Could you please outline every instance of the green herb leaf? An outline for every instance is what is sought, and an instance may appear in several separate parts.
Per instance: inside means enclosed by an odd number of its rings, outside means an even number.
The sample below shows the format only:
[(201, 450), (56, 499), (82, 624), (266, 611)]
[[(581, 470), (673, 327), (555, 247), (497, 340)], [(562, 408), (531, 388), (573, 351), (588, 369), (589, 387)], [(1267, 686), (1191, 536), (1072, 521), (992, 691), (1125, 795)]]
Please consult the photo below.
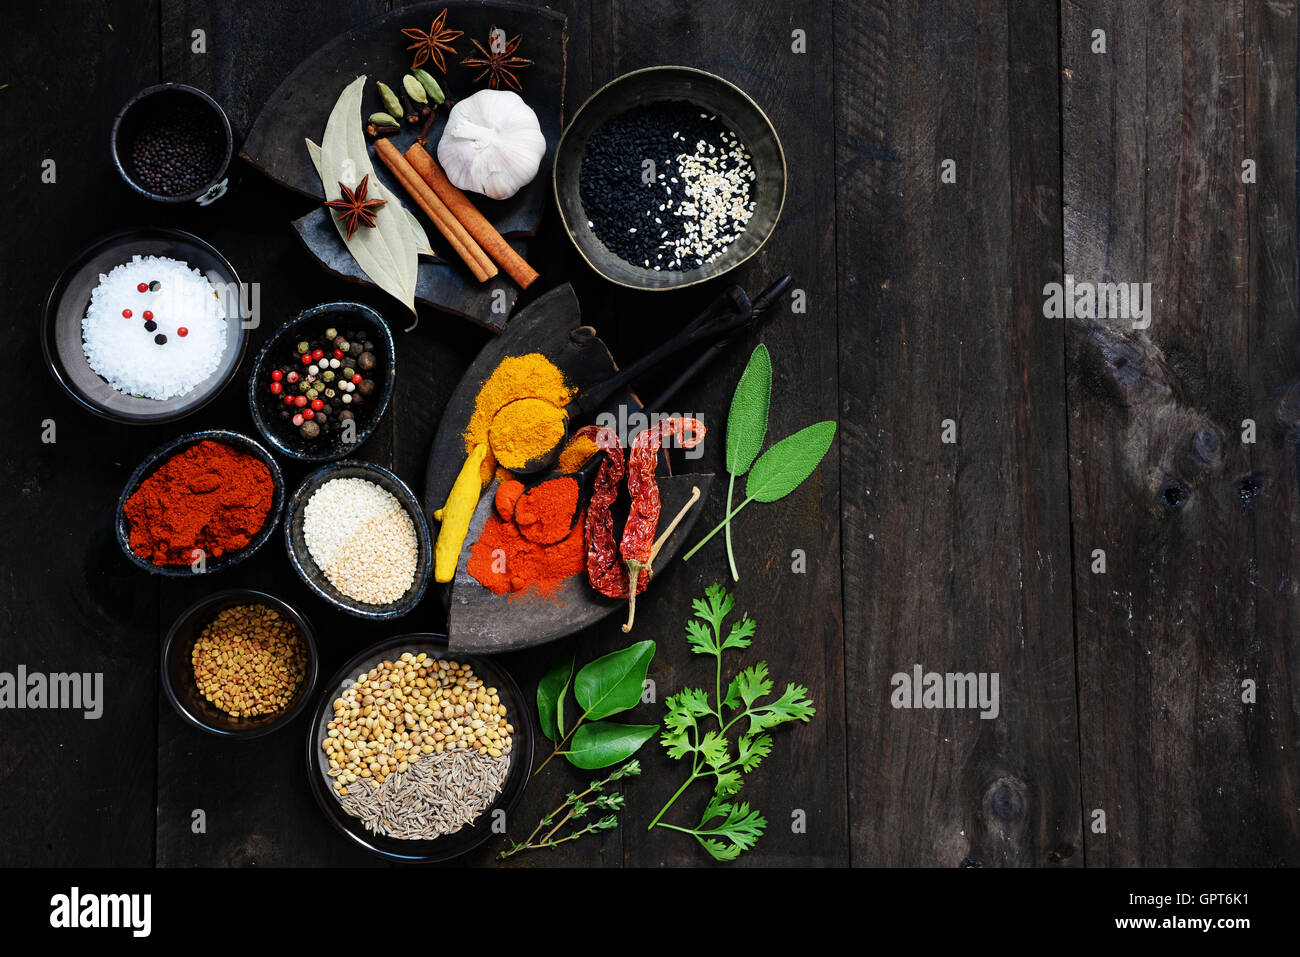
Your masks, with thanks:
[(730, 760), (728, 741), (726, 737), (716, 731), (709, 731), (702, 740), (698, 749), (706, 764), (715, 770), (721, 770)]
[(755, 737), (748, 735), (742, 735), (738, 741), (738, 753), (737, 762), (745, 773), (751, 773), (771, 751), (773, 743), (771, 736), (767, 734), (762, 734)]
[(774, 502), (791, 493), (811, 475), (827, 452), (835, 435), (836, 422), (828, 420), (813, 424), (771, 446), (754, 464), (746, 482), (746, 495), (750, 499), (766, 503)]
[(575, 664), (575, 653), (571, 650), (568, 656), (559, 662), (539, 680), (536, 696), (540, 728), (545, 737), (555, 742), (564, 736), (563, 706)]
[(739, 672), (729, 685), (724, 703), (728, 708), (738, 708), (743, 700), (747, 711), (758, 698), (770, 694), (774, 683), (769, 679), (766, 662), (760, 662)]
[[(691, 831), (710, 854), (719, 861), (733, 861), (743, 852), (752, 848), (764, 831), (768, 822), (757, 810), (751, 810), (747, 802), (731, 804), (715, 796), (710, 801), (701, 820), (700, 827)], [(708, 828), (704, 826), (717, 818), (722, 818), (720, 823)]]
[(750, 720), (748, 733), (752, 734), (790, 721), (799, 720), (806, 722), (817, 712), (812, 701), (806, 697), (807, 689), (800, 685), (789, 684), (780, 699), (768, 705), (748, 711)]
[(593, 661), (580, 670), (574, 682), (575, 697), (583, 708), (587, 720), (598, 720), (634, 707), (639, 703), (650, 663), (656, 648), (654, 641), (642, 641)]
[(734, 392), (728, 415), (726, 437), (726, 468), (733, 475), (742, 475), (749, 470), (762, 447), (767, 430), (772, 381), (772, 370), (770, 356), (765, 345), (760, 342), (751, 356)]
[(659, 725), (630, 725), (599, 721), (583, 724), (574, 732), (569, 749), (565, 754), (572, 765), (587, 770), (601, 768), (626, 759), (637, 752), (659, 729)]
[(740, 772), (732, 769), (721, 772), (717, 775), (715, 790), (715, 796), (724, 798), (733, 796), (741, 790), (742, 780)]

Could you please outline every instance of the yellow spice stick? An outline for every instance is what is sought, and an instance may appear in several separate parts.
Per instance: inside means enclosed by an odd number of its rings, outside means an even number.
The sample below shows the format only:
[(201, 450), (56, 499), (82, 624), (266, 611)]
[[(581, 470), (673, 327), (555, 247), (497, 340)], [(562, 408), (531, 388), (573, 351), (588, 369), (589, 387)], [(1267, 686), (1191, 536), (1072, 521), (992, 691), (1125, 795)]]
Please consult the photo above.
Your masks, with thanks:
[(435, 581), (442, 583), (450, 582), (453, 577), (474, 510), (477, 506), (482, 487), (480, 476), (480, 467), (487, 453), (487, 444), (477, 444), (469, 455), (454, 483), (443, 508), (435, 511), (434, 518), (441, 523), (435, 547)]

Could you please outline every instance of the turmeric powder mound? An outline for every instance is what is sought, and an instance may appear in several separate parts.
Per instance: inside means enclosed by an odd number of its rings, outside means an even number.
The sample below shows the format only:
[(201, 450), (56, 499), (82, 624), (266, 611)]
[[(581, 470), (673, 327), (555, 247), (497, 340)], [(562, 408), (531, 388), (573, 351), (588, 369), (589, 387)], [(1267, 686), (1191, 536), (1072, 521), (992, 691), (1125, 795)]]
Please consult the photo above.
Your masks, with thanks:
[(578, 436), (569, 442), (562, 452), (559, 458), (558, 466), (561, 473), (571, 474), (580, 470), (598, 450), (598, 446), (594, 440), (586, 436)]
[(509, 469), (517, 469), (551, 449), (563, 439), (565, 430), (563, 410), (542, 399), (524, 398), (510, 403), (500, 409), (489, 427), (489, 445), (499, 464)]
[[(481, 478), (485, 486), (496, 471), (498, 460), (491, 449), (492, 439), (489, 432), (498, 412), (511, 403), (524, 398), (540, 399), (558, 411), (570, 402), (575, 390), (566, 383), (562, 372), (548, 359), (539, 353), (504, 358), (483, 385), (476, 398), (474, 413), (463, 436), (467, 453), (480, 443), (488, 444), (489, 451), (481, 467)], [(504, 425), (498, 429), (502, 443), (521, 437), (506, 435)], [(558, 436), (542, 450), (554, 444)]]

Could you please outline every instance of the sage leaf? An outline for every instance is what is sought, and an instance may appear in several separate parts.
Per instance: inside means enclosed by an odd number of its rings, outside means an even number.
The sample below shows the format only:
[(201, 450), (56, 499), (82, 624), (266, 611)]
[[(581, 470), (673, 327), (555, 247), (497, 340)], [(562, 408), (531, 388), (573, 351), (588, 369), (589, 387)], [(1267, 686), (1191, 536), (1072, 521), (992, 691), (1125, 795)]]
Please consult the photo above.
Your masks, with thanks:
[(765, 345), (761, 343), (754, 350), (734, 392), (727, 420), (726, 441), (726, 469), (734, 476), (742, 475), (750, 469), (762, 446), (767, 430), (772, 382), (772, 370), (770, 356)]
[(536, 697), (539, 722), (542, 732), (548, 740), (557, 741), (564, 736), (563, 705), (573, 673), (575, 658), (572, 650), (567, 657), (559, 662), (541, 678), (538, 684)]
[(655, 642), (647, 640), (594, 660), (579, 671), (574, 681), (574, 692), (578, 702), (583, 707), (586, 720), (595, 721), (634, 707), (639, 703), (650, 662), (655, 652)]
[(774, 502), (788, 495), (807, 479), (818, 466), (828, 450), (835, 434), (836, 422), (828, 420), (813, 424), (776, 443), (761, 455), (750, 470), (746, 485), (746, 494), (748, 499), (766, 503)]
[(577, 729), (565, 754), (572, 765), (585, 770), (597, 769), (625, 760), (637, 752), (658, 730), (658, 725), (630, 725), (599, 721), (581, 725)]
[(359, 229), (349, 241), (337, 215), (332, 217), (342, 239), (363, 272), (382, 289), (403, 303), (414, 315), (418, 260), (417, 242), (404, 208), (388, 190), (384, 189), (374, 172), (361, 124), (361, 108), (366, 76), (362, 75), (345, 87), (329, 116), (319, 150), (319, 170), (326, 199), (333, 200), (341, 196), (340, 181), (352, 189), (368, 174), (376, 197), (386, 200), (388, 205), (376, 211), (374, 228)]

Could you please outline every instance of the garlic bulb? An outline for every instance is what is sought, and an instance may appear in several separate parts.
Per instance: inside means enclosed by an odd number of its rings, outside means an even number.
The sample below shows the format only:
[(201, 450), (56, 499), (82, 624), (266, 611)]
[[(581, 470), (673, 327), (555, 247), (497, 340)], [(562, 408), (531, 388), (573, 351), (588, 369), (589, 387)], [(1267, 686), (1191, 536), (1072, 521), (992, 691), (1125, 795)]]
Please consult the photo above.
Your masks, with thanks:
[(460, 189), (474, 191), (495, 199), (508, 199), (536, 177), (546, 146), (535, 112), (513, 91), (484, 89), (459, 102), (452, 108), (437, 148), (438, 159), (451, 182)]

